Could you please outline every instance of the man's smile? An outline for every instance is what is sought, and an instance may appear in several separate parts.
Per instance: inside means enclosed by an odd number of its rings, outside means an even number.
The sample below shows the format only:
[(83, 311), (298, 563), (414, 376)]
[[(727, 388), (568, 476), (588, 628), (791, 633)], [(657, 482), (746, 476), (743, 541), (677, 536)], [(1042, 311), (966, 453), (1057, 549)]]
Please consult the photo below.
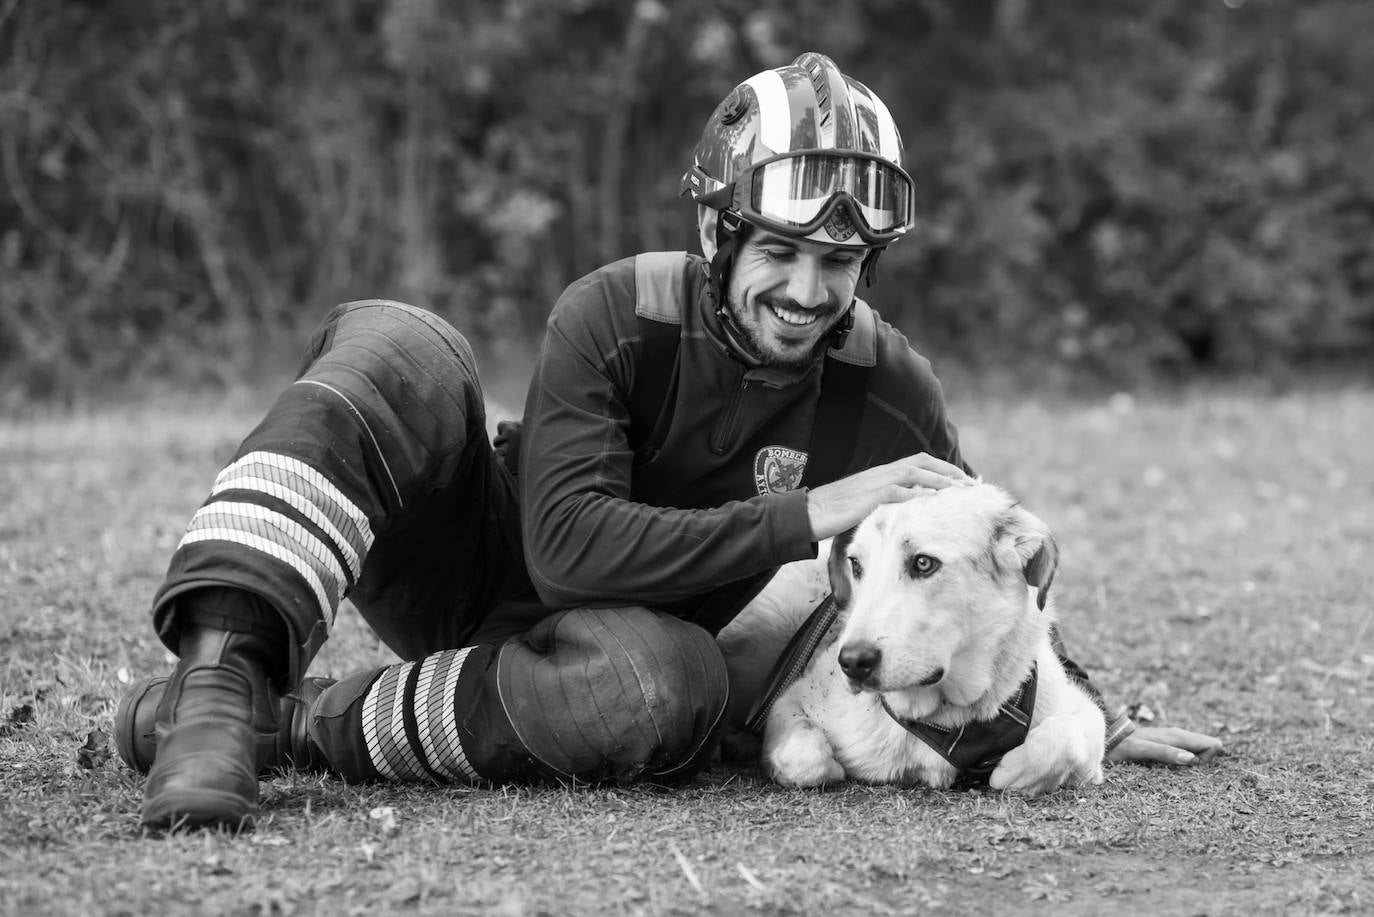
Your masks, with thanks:
[(825, 313), (817, 311), (807, 311), (796, 309), (791, 309), (772, 302), (766, 302), (762, 304), (778, 318), (789, 325), (804, 327), (815, 323), (821, 319)]

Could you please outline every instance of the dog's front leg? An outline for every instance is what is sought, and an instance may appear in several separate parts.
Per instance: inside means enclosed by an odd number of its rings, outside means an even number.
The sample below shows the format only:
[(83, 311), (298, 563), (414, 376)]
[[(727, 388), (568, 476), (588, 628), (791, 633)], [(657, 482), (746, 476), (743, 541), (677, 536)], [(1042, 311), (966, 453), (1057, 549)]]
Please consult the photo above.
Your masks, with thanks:
[(989, 779), (989, 785), (994, 789), (1034, 796), (1052, 792), (1064, 786), (1103, 783), (1102, 762), (1101, 716), (1098, 712), (1097, 741), (1093, 740), (1091, 726), (1085, 718), (1073, 716), (1048, 717), (1030, 731), (1024, 743), (1006, 754)]
[(1040, 677), (1035, 714), (1025, 742), (1006, 754), (990, 776), (989, 785), (994, 789), (1034, 796), (1052, 792), (1063, 786), (1103, 783), (1102, 761), (1105, 753), (1105, 719), (1101, 711), (1083, 689), (1070, 681), (1056, 658), (1046, 658), (1042, 653), (1039, 665)]
[(793, 685), (778, 698), (770, 712), (765, 730), (763, 760), (765, 769), (771, 779), (782, 785), (802, 787), (814, 787), (845, 780), (845, 769), (835, 758), (833, 749), (823, 730), (807, 716), (798, 697), (805, 688), (801, 682)]

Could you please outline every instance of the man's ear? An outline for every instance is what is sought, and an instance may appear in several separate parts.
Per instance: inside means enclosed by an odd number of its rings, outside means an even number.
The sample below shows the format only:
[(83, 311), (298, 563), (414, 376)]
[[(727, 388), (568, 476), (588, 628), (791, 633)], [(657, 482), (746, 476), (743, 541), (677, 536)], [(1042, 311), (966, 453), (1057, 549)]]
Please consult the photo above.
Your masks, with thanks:
[(1027, 583), (1037, 589), (1037, 606), (1044, 611), (1049, 591), (1058, 565), (1058, 551), (1057, 544), (1049, 527), (1038, 517), (1018, 505), (1012, 508), (1004, 520), (998, 537), (999, 547), (1010, 549)]
[(713, 259), (717, 250), (716, 239), (716, 228), (719, 215), (719, 211), (701, 204), (697, 204), (697, 221), (701, 251), (708, 263)]
[(833, 538), (828, 559), (828, 570), (832, 593), (838, 607), (842, 609), (847, 607), (852, 595), (852, 582), (850, 578), (850, 567), (846, 557), (849, 546), (853, 540), (857, 526)]

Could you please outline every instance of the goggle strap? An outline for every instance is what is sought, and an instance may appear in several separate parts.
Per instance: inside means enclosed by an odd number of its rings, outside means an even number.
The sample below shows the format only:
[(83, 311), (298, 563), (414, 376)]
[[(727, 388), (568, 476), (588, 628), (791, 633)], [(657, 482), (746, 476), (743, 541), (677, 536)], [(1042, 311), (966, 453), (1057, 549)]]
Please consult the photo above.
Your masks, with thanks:
[[(725, 211), (735, 209), (734, 194), (736, 185), (733, 181), (713, 191), (701, 193), (695, 197), (696, 201), (718, 211)], [(704, 173), (701, 173), (703, 186), (705, 180)], [(700, 173), (700, 167), (698, 166), (693, 169)]]

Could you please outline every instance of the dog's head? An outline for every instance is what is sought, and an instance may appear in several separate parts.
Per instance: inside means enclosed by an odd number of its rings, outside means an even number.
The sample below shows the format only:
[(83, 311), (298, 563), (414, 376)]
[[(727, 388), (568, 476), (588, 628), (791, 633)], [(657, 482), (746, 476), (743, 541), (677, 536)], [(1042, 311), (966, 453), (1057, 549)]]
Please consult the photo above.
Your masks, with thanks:
[(829, 558), (830, 585), (846, 621), (838, 641), (841, 666), (854, 689), (884, 692), (926, 688), (934, 700), (966, 705), (988, 690), (1010, 642), (1025, 640), (1041, 624), (1032, 619), (1043, 612), (1057, 563), (1057, 549), (1049, 527), (993, 484), (953, 487), (879, 508), (853, 530), (834, 539)]

